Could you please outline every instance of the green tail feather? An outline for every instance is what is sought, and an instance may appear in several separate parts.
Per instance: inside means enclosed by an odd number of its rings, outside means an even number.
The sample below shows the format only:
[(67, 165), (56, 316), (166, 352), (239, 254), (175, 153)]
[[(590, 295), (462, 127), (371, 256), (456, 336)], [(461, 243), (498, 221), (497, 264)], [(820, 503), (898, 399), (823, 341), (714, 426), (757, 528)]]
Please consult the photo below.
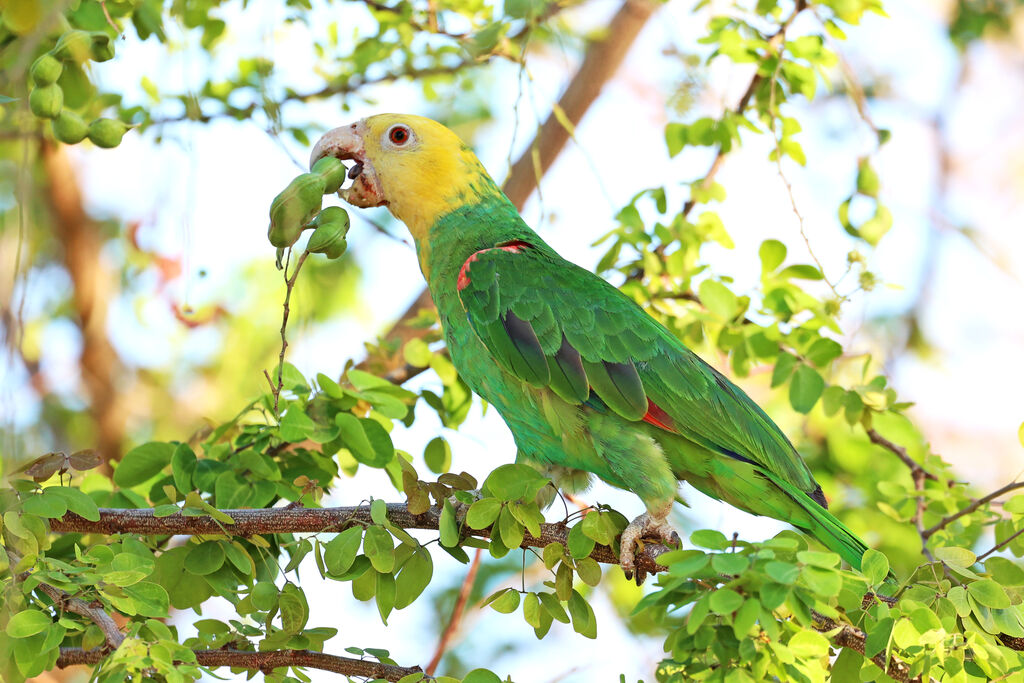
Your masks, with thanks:
[(851, 566), (859, 571), (862, 564), (862, 557), (867, 548), (866, 544), (825, 508), (805, 493), (782, 480), (769, 474), (770, 479), (808, 513), (810, 520), (806, 526), (793, 524), (818, 540), (830, 550), (838, 554)]

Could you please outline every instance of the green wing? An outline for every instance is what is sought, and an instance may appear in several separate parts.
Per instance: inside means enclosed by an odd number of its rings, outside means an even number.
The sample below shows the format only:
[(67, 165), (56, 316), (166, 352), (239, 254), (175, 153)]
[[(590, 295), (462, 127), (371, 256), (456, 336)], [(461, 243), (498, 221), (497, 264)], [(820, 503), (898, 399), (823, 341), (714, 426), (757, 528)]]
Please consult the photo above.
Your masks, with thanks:
[(713, 451), (757, 465), (811, 496), (820, 497), (820, 491), (806, 466), (780, 429), (744, 392), (700, 358), (626, 296), (599, 277), (551, 253), (520, 241), (479, 251), (467, 260), (459, 274), (458, 293), (472, 328), (498, 364), (523, 381), (537, 387), (548, 387), (567, 402), (595, 406), (602, 404), (629, 421), (646, 422), (681, 435)]

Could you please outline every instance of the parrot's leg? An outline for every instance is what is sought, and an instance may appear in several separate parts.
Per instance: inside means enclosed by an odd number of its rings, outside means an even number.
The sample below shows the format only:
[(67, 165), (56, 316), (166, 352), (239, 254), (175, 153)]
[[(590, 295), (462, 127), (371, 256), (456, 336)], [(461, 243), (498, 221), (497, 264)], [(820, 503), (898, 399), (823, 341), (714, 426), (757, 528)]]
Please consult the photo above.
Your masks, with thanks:
[(638, 542), (642, 538), (655, 538), (668, 545), (676, 545), (680, 543), (680, 539), (677, 533), (666, 520), (674, 500), (670, 499), (664, 503), (637, 517), (622, 532), (620, 540), (620, 564), (627, 579), (632, 579), (635, 571), (637, 585), (642, 584), (647, 574), (642, 570), (637, 570), (635, 566), (635, 549)]

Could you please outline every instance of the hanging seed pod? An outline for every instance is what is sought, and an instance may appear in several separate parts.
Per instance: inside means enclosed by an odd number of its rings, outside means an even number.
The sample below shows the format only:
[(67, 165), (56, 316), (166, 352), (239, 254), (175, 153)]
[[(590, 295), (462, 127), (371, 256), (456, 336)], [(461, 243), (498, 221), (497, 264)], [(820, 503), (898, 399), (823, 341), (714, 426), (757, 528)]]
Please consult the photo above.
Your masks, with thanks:
[(270, 226), (268, 232), (268, 238), (272, 245), (279, 247), (291, 246), (297, 239), (308, 222), (316, 215), (322, 204), (322, 199), (326, 186), (324, 181), (318, 174), (306, 173), (297, 177), (273, 200), (270, 210)]
[(98, 118), (91, 123), (88, 127), (87, 136), (97, 146), (103, 148), (111, 148), (116, 147), (120, 144), (124, 134), (131, 127), (119, 120), (106, 118)]
[(49, 85), (36, 87), (30, 92), (29, 99), (30, 109), (35, 116), (42, 118), (55, 118), (60, 114), (63, 107), (63, 92), (59, 85), (54, 83)]
[(328, 156), (321, 159), (312, 167), (312, 172), (319, 175), (325, 181), (325, 194), (334, 194), (340, 189), (346, 177), (347, 170), (344, 164), (337, 158)]
[(114, 46), (110, 36), (106, 33), (101, 31), (95, 31), (91, 33), (90, 55), (92, 60), (98, 62), (104, 62), (114, 58)]
[(314, 253), (322, 253), (332, 260), (341, 256), (347, 248), (347, 242), (345, 238), (349, 229), (350, 221), (348, 213), (340, 207), (327, 207), (312, 221), (315, 229), (308, 242), (307, 251)]
[(52, 52), (61, 59), (71, 59), (79, 63), (86, 61), (91, 57), (91, 51), (92, 37), (88, 32), (81, 30), (72, 30), (62, 35), (58, 41)]
[(45, 86), (55, 83), (60, 76), (63, 70), (63, 64), (51, 54), (44, 54), (35, 60), (30, 69), (30, 74), (34, 84), (37, 86)]
[(52, 126), (54, 137), (58, 140), (67, 144), (76, 144), (80, 142), (85, 138), (89, 131), (89, 127), (81, 117), (76, 113), (67, 109), (63, 109), (57, 118), (52, 121)]

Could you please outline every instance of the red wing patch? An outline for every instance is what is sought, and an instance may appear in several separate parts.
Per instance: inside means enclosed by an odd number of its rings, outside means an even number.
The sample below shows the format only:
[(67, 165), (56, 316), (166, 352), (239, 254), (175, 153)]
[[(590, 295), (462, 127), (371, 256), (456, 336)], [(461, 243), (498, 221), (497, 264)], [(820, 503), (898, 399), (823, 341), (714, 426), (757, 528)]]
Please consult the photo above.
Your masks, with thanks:
[(511, 253), (519, 253), (533, 245), (521, 240), (514, 240), (508, 242), (502, 243), (495, 247), (480, 250), (470, 255), (460, 268), (457, 280), (457, 289), (460, 293), (470, 283), (469, 270), (470, 265), (479, 258), (479, 256), (490, 251), (497, 250), (505, 251)]
[(642, 417), (642, 421), (646, 422), (666, 431), (675, 432), (674, 423), (669, 415), (653, 402), (648, 399), (648, 409), (646, 414)]

